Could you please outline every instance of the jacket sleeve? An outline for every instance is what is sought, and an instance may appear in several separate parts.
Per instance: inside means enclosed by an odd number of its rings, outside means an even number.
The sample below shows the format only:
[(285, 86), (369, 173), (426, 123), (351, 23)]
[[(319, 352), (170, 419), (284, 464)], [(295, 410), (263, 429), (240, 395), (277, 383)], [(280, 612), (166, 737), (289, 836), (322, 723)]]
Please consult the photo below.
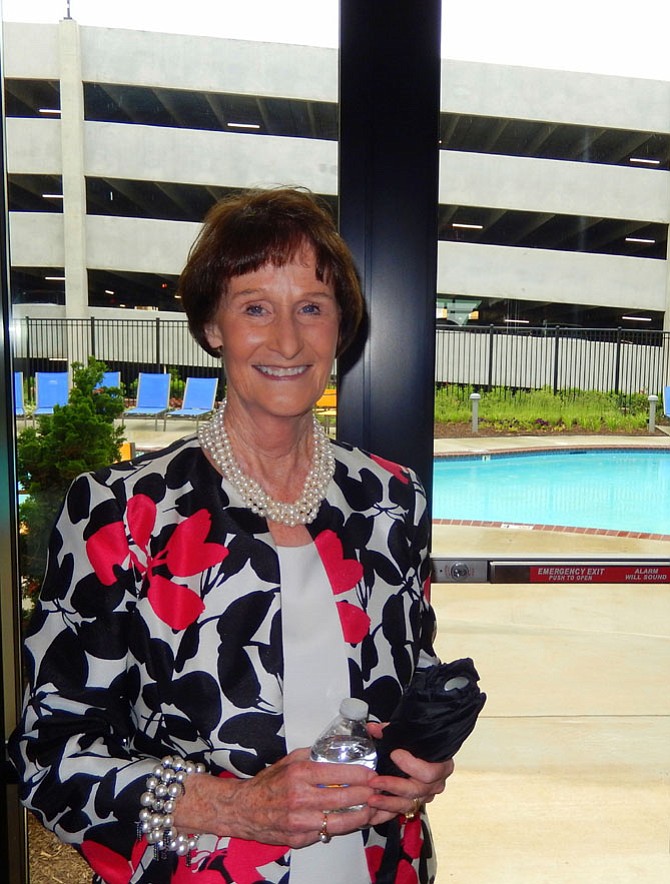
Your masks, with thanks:
[(78, 477), (69, 490), (51, 536), (45, 578), (24, 646), (27, 686), (22, 717), (10, 741), (10, 754), (20, 776), (22, 801), (58, 838), (75, 846), (105, 881), (129, 880), (132, 868), (147, 846), (137, 841), (136, 830), (140, 793), (157, 759), (134, 757), (129, 750), (131, 684), (127, 673), (128, 621), (134, 606), (140, 574), (130, 551), (121, 506), (108, 487), (91, 475)]

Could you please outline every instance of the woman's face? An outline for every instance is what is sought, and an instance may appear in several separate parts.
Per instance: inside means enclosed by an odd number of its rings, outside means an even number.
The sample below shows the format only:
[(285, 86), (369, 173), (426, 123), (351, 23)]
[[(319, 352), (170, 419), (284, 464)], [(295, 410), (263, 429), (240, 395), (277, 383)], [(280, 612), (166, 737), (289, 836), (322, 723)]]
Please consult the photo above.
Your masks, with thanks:
[(221, 348), (228, 387), (228, 398), (245, 407), (252, 417), (267, 415), (297, 417), (311, 410), (328, 382), (338, 342), (340, 314), (332, 286), (317, 279), (313, 247), (305, 245), (290, 262), (281, 267), (266, 265), (257, 271), (232, 278), (212, 320), (204, 329), (211, 347)]

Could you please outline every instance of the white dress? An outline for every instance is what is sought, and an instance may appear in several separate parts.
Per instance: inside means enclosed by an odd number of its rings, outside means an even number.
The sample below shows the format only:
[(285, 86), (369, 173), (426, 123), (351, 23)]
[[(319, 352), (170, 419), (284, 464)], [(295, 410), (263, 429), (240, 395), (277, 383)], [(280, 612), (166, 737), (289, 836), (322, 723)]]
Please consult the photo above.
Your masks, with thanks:
[[(287, 750), (310, 746), (319, 734), (338, 713), (340, 702), (351, 693), (341, 626), (330, 584), (314, 544), (298, 547), (279, 547), (284, 665), (284, 719)], [(361, 832), (355, 832), (349, 835), (335, 837), (327, 844), (317, 843), (306, 848), (291, 851), (290, 884), (312, 884), (316, 881), (326, 881), (330, 884), (370, 884)]]

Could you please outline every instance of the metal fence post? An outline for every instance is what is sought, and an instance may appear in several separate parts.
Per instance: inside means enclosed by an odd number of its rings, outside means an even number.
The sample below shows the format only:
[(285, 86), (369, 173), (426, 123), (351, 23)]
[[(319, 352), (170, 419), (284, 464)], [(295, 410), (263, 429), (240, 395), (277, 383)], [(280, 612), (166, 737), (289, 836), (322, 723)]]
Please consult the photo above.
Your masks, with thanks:
[(617, 330), (616, 342), (615, 361), (614, 393), (619, 394), (620, 379), (621, 355), (621, 340), (622, 330), (620, 326)]
[(25, 317), (26, 360), (28, 377), (27, 382), (28, 394), (31, 399), (34, 399), (35, 395), (34, 383), (34, 372), (32, 354), (31, 327), (31, 321), (29, 317)]
[(493, 387), (493, 370), (494, 348), (494, 326), (492, 323), (489, 327), (489, 357), (488, 380), (488, 388), (490, 391)]
[(554, 359), (553, 382), (553, 391), (554, 395), (558, 392), (559, 386), (559, 362), (560, 340), (560, 326), (556, 326), (554, 338)]

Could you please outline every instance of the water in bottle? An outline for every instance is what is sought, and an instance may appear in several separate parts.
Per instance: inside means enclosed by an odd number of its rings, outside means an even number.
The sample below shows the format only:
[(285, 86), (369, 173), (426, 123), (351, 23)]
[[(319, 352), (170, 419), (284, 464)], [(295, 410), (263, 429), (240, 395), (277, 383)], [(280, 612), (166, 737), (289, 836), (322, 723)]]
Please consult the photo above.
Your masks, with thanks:
[[(311, 751), (311, 761), (345, 764), (361, 764), (371, 769), (376, 769), (377, 753), (373, 739), (369, 736), (365, 725), (368, 714), (368, 704), (354, 698), (347, 698), (341, 702), (339, 715), (330, 723), (313, 744)], [(363, 804), (340, 809), (345, 810), (362, 809)]]

